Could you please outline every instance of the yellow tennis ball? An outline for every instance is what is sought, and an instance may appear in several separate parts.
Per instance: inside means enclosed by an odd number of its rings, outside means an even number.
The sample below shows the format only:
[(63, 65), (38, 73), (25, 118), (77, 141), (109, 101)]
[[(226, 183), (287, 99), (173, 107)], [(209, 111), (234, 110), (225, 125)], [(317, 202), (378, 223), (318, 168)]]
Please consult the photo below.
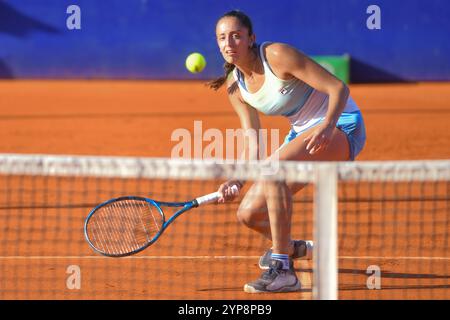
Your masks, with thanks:
[(205, 67), (206, 65), (206, 61), (203, 55), (199, 53), (191, 53), (186, 59), (186, 60), (185, 64), (187, 69), (192, 73), (198, 73), (202, 71)]

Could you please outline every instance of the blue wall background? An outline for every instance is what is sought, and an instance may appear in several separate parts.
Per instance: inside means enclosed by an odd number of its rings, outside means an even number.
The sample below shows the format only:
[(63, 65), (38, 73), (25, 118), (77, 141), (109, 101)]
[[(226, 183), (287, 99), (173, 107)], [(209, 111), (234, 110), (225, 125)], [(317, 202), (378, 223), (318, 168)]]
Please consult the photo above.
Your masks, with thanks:
[[(0, 78), (61, 78), (166, 79), (209, 79), (221, 74), (223, 61), (216, 46), (214, 30), (216, 19), (228, 10), (239, 8), (252, 17), (258, 42), (267, 41), (279, 41), (294, 45), (309, 55), (339, 55), (347, 53), (351, 56), (351, 82), (360, 82), (450, 80), (450, 1), (444, 0), (321, 0), (313, 1), (291, 0), (226, 0), (0, 0)], [(195, 75), (188, 73), (184, 66), (185, 56), (194, 51), (202, 52), (207, 60), (207, 67), (203, 73)], [(71, 3), (81, 7), (81, 30), (68, 30), (66, 26), (67, 8)], [(367, 6), (375, 4), (381, 8), (381, 30), (370, 30), (366, 28)]]

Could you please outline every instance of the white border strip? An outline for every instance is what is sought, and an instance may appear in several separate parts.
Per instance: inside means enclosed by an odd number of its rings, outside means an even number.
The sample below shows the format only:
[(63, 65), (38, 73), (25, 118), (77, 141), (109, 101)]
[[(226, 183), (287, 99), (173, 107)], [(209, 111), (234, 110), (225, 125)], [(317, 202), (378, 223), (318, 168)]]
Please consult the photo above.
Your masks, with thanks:
[[(314, 182), (314, 168), (318, 165), (327, 163), (287, 161), (279, 161), (276, 171), (268, 162), (262, 161), (241, 162), (236, 160), (224, 160), (222, 164), (212, 160), (156, 158), (135, 157), (55, 155), (23, 154), (0, 154), (0, 173), (20, 175), (79, 176), (134, 178), (163, 178), (186, 179), (219, 179), (223, 178), (253, 180), (261, 179), (284, 180), (296, 182)], [(339, 180), (348, 181), (450, 181), (450, 160), (415, 160), (413, 161), (382, 161), (350, 162), (332, 162), (337, 168)]]

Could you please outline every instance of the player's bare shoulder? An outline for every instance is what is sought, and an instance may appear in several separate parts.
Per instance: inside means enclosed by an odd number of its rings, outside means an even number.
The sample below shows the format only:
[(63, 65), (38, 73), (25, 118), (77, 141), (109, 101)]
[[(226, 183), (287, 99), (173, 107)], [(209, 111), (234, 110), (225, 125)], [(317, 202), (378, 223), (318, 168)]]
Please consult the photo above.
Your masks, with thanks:
[(296, 48), (288, 44), (277, 42), (272, 43), (264, 47), (264, 53), (267, 60), (272, 70), (279, 77), (283, 79), (287, 79), (292, 77), (291, 73), (293, 65), (300, 63), (305, 56), (303, 53)]
[(264, 48), (264, 52), (266, 56), (266, 57), (269, 61), (272, 60), (276, 62), (284, 60), (287, 56), (294, 55), (303, 54), (298, 49), (288, 44), (279, 42), (268, 43)]

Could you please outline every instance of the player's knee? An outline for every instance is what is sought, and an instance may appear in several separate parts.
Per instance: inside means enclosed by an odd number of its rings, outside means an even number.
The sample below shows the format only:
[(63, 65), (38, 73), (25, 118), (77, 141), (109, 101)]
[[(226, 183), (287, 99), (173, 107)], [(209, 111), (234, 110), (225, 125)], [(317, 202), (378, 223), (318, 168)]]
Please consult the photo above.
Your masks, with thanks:
[(248, 224), (250, 217), (247, 209), (238, 208), (237, 213), (237, 218), (239, 222), (245, 225), (249, 225)]
[(257, 213), (254, 209), (250, 208), (242, 208), (240, 207), (237, 212), (237, 218), (239, 222), (247, 226), (247, 227), (251, 227), (255, 224), (256, 220), (256, 213)]

